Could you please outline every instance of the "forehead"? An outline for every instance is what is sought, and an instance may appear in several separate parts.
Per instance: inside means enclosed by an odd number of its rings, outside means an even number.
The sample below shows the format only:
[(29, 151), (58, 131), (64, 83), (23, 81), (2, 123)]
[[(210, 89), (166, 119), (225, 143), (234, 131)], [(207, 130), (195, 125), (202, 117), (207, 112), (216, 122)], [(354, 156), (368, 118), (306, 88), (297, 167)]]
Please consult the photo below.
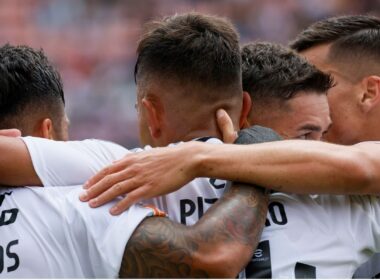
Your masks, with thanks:
[(294, 110), (298, 110), (311, 111), (320, 109), (324, 109), (328, 108), (327, 99), (327, 95), (322, 93), (310, 92), (302, 92), (304, 91), (300, 92), (295, 96), (294, 97), (287, 101), (288, 106), (294, 111)]
[(329, 54), (331, 43), (327, 44), (322, 44), (300, 52), (301, 55), (305, 57), (308, 61), (310, 63), (317, 67), (320, 70), (328, 74), (332, 75), (335, 80), (338, 77), (345, 78), (343, 79), (349, 80), (347, 73), (347, 69), (343, 69), (337, 65), (332, 64), (329, 58)]
[(327, 58), (329, 53), (330, 45), (332, 44), (322, 44), (300, 52), (300, 54), (306, 58), (310, 63), (314, 65), (318, 68), (323, 71), (326, 71), (329, 66), (327, 63), (328, 59)]
[(341, 87), (342, 82), (346, 83), (352, 81), (353, 76), (349, 69), (341, 65), (335, 63), (333, 64), (331, 63), (331, 59), (329, 59), (329, 54), (331, 43), (329, 44), (322, 44), (300, 52), (300, 54), (306, 58), (310, 63), (314, 65), (320, 70), (332, 76), (334, 80), (335, 84), (333, 88), (334, 91), (337, 87)]
[(329, 125), (330, 119), (330, 113), (326, 94), (308, 93), (303, 93), (301, 92), (293, 98), (287, 101), (288, 106), (292, 112), (294, 123), (295, 125), (300, 126), (306, 123), (311, 123), (322, 126), (322, 128)]

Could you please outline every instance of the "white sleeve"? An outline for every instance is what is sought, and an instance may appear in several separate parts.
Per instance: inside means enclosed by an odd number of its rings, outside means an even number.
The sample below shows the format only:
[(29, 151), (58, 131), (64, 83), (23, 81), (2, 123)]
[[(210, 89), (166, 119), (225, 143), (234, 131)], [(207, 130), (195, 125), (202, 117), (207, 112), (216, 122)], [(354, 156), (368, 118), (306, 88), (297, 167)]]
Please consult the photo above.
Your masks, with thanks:
[[(162, 212), (157, 209), (139, 204), (132, 205), (128, 210), (117, 216), (113, 216), (109, 214), (109, 209), (113, 206), (116, 201), (120, 201), (121, 197), (97, 208), (90, 208), (88, 204), (80, 202), (78, 198), (81, 189), (74, 188), (66, 197), (62, 204), (61, 211), (65, 217), (65, 226), (67, 226), (68, 237), (72, 246), (72, 250), (75, 250), (75, 255), (81, 263), (83, 269), (90, 273), (85, 275), (90, 278), (116, 278), (118, 275), (127, 243), (133, 233), (139, 225), (146, 217), (159, 216), (165, 216)], [(54, 190), (59, 190), (59, 188), (55, 188)]]
[(133, 233), (142, 221), (147, 217), (157, 216), (153, 209), (143, 207), (139, 205), (132, 205), (129, 209), (118, 216), (111, 216), (107, 210), (111, 207), (108, 203), (107, 206), (109, 207), (99, 208), (99, 211), (93, 211), (97, 209), (89, 209), (83, 220), (86, 225), (85, 229), (90, 237), (89, 241), (89, 247), (88, 256), (91, 260), (93, 272), (96, 278), (117, 278), (119, 273), (123, 258), (123, 256), (127, 243)]
[(25, 142), (30, 154), (34, 168), (41, 181), (44, 186), (60, 186), (81, 185), (102, 168), (121, 158), (130, 152), (121, 146), (111, 142), (96, 140), (72, 141), (63, 142), (33, 137), (24, 137), (20, 138)]

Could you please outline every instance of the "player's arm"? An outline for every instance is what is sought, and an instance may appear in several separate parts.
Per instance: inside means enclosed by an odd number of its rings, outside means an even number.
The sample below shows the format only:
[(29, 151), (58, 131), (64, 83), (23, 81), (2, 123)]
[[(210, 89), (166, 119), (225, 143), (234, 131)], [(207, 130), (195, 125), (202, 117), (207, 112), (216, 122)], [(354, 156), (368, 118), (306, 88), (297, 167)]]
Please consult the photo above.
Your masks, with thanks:
[[(277, 178), (264, 176), (262, 179), (267, 183), (271, 183), (276, 188), (289, 192), (296, 192), (305, 193), (309, 192), (318, 193), (355, 194), (380, 194), (379, 174), (380, 168), (379, 157), (380, 153), (379, 144), (374, 142), (365, 142), (352, 146), (340, 146), (318, 142), (311, 143), (299, 142), (289, 142), (287, 143), (279, 143), (274, 146), (280, 150), (279, 154), (276, 153), (273, 159), (282, 170), (281, 176)], [(230, 139), (235, 135), (233, 126), (230, 117), (223, 109), (219, 110), (217, 118), (219, 127), (224, 138)], [(270, 160), (269, 155), (271, 151), (262, 150), (265, 160)], [(297, 162), (299, 158), (307, 163)], [(276, 179), (279, 181), (273, 182), (267, 180)], [(299, 171), (304, 172), (301, 177)], [(285, 171), (290, 167), (290, 172)], [(287, 146), (291, 146), (288, 151)], [(313, 179), (318, 177), (318, 181)], [(291, 166), (297, 166), (295, 169)], [(282, 159), (278, 157), (282, 155)], [(301, 166), (301, 170), (297, 169)]]
[(55, 186), (61, 186), (78, 185), (82, 184), (91, 176), (108, 164), (128, 153), (129, 151), (118, 145), (110, 142), (97, 140), (69, 141), (65, 142), (33, 137), (17, 138), (4, 137), (0, 136), (0, 184), (21, 186), (28, 185)]
[(225, 277), (234, 278), (245, 266), (251, 257), (258, 243), (265, 220), (267, 207), (267, 196), (261, 188), (249, 186), (242, 184), (235, 184), (216, 204), (212, 206), (194, 226), (185, 226), (171, 221), (165, 218), (148, 218), (138, 227), (130, 239), (126, 247), (120, 272), (120, 277), (146, 278), (150, 277), (159, 278), (163, 277), (168, 278), (199, 278), (213, 277), (220, 278)]
[[(293, 140), (286, 140), (270, 143), (264, 143), (245, 146), (233, 145), (213, 145), (202, 143), (187, 143), (170, 148), (160, 148), (128, 157), (108, 167), (90, 180), (88, 189), (84, 200), (90, 199), (90, 206), (96, 207), (121, 194), (129, 194), (110, 211), (115, 214), (141, 199), (162, 195), (177, 190), (195, 177), (210, 177), (261, 185), (280, 191), (294, 193), (362, 194), (380, 194), (380, 143), (366, 142), (351, 146), (336, 145), (317, 141)], [(166, 175), (157, 180), (161, 173)]]
[(23, 185), (38, 186), (42, 184), (34, 169), (30, 155), (27, 148), (22, 140), (19, 138), (0, 136), (0, 185), (17, 186), (25, 186)]
[(0, 134), (1, 136), (16, 137), (21, 137), (21, 131), (17, 129), (0, 129)]
[(380, 145), (372, 142), (366, 142), (351, 146), (336, 145), (317, 141), (288, 140), (284, 141), (245, 146), (226, 145), (222, 148), (216, 147), (199, 147), (198, 152), (203, 158), (196, 163), (191, 163), (194, 175), (199, 176), (214, 176), (234, 180), (238, 180), (270, 187), (276, 190), (295, 193), (319, 193), (342, 194), (380, 194)]

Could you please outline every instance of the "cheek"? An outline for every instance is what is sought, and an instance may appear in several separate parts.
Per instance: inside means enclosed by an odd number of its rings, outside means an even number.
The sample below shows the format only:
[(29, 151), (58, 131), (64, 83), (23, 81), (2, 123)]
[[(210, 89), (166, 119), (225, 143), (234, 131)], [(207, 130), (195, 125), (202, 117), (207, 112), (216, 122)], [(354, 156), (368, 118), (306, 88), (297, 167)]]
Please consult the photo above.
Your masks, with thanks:
[(323, 137), (323, 134), (320, 132), (313, 132), (305, 139), (308, 140), (312, 140), (321, 141)]
[(328, 102), (332, 123), (333, 125), (339, 123), (342, 118), (346, 118), (346, 109), (345, 99), (343, 95), (339, 92), (330, 92), (328, 96)]
[(326, 134), (324, 138), (325, 141), (341, 144), (349, 144), (351, 140), (353, 131), (355, 130), (355, 118), (353, 117), (352, 110), (350, 110), (350, 104), (349, 104), (341, 99), (332, 96), (329, 100), (330, 109), (330, 113), (332, 124)]

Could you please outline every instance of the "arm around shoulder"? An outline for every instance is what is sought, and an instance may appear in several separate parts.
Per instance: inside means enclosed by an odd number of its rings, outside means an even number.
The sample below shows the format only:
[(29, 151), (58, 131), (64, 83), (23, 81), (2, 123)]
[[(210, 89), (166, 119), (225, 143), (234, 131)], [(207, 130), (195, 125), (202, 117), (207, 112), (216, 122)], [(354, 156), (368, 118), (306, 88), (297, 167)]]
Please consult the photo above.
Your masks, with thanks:
[(173, 222), (165, 218), (148, 218), (138, 227), (130, 239), (126, 247), (120, 272), (120, 277), (200, 277), (204, 278), (209, 277), (219, 278), (223, 277), (234, 278), (245, 267), (252, 255), (258, 243), (265, 221), (267, 205), (267, 195), (259, 188), (239, 184), (232, 187), (230, 191), (214, 205), (206, 213), (196, 225), (187, 227)]

